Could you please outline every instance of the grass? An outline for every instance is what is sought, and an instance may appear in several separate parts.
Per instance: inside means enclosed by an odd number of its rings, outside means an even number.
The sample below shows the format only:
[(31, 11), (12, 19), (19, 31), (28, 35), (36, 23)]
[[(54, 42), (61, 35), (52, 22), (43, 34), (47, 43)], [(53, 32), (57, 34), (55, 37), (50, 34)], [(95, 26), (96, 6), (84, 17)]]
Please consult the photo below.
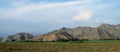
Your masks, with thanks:
[(120, 43), (120, 40), (92, 40), (90, 41), (83, 41), (83, 43)]
[(96, 40), (91, 40), (93, 41), (84, 41), (81, 43), (78, 41), (72, 42), (74, 41), (64, 42), (10, 42), (0, 43), (0, 52), (120, 52), (120, 41), (118, 40), (98, 40), (100, 41)]

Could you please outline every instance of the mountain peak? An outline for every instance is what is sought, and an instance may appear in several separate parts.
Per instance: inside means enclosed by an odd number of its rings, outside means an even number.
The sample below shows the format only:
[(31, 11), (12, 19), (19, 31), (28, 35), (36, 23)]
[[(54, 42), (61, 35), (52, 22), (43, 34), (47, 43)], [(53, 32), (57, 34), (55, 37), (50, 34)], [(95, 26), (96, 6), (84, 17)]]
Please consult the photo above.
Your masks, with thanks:
[(70, 29), (66, 27), (63, 27), (59, 29), (65, 30), (66, 29)]
[(63, 27), (57, 30), (60, 32), (64, 32), (68, 30), (70, 30), (70, 28)]
[(103, 23), (98, 27), (109, 27), (114, 26), (114, 25)]
[(109, 25), (111, 24), (103, 23), (100, 25)]
[(15, 35), (32, 35), (30, 33), (22, 32), (14, 34)]

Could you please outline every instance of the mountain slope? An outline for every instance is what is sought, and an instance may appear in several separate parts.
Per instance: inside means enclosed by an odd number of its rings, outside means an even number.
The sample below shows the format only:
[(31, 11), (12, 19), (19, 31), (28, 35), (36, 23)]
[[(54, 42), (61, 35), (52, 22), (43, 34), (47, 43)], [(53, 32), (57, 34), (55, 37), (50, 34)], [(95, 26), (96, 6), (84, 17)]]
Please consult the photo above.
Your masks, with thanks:
[(99, 25), (101, 26), (95, 27), (80, 27), (80, 26), (75, 28), (69, 29), (71, 28), (65, 28), (65, 27), (58, 30), (61, 32), (66, 32), (75, 38), (82, 39), (96, 40), (103, 39), (120, 39), (120, 25), (113, 25), (102, 23), (104, 24)]
[(116, 25), (104, 24), (100, 25), (98, 28), (98, 33), (99, 31), (98, 35), (99, 34), (101, 39), (120, 39), (120, 29), (119, 28), (120, 26)]
[(39, 36), (36, 36), (31, 39), (33, 40), (37, 41), (35, 40), (40, 41), (53, 41), (62, 40), (66, 40), (73, 39), (73, 37), (69, 34), (65, 32), (60, 32), (56, 30), (54, 31), (53, 31), (49, 33)]
[(2, 39), (2, 42), (6, 42), (17, 41), (24, 41), (28, 40), (37, 41), (54, 41), (63, 40), (78, 39), (84, 39), (93, 40), (108, 39), (120, 39), (120, 24), (116, 25), (104, 24), (106, 23), (99, 25), (101, 26), (95, 27), (79, 27), (81, 26), (74, 28), (68, 28), (64, 27), (57, 30), (55, 30), (46, 34), (41, 35), (37, 36), (34, 36), (34, 38), (31, 34), (27, 33), (18, 33), (7, 37)]
[[(104, 24), (99, 25), (101, 26), (95, 27), (79, 27), (81, 26), (74, 28), (68, 28), (64, 27), (57, 30), (56, 29), (56, 33), (55, 31), (50, 32), (50, 33), (39, 36), (37, 36), (34, 38), (32, 39), (37, 40), (46, 41), (59, 40), (63, 38), (61, 37), (59, 36), (64, 35), (63, 37), (65, 36), (66, 38), (66, 35), (68, 39), (68, 36), (73, 38), (76, 39), (76, 38), (79, 39), (84, 39), (93, 40), (108, 39), (120, 39), (120, 25), (113, 25), (102, 23)], [(63, 33), (65, 34), (60, 34)]]
[(18, 41), (22, 41), (29, 40), (34, 36), (28, 33), (17, 33), (15, 34), (2, 39), (1, 41), (3, 42), (7, 42)]

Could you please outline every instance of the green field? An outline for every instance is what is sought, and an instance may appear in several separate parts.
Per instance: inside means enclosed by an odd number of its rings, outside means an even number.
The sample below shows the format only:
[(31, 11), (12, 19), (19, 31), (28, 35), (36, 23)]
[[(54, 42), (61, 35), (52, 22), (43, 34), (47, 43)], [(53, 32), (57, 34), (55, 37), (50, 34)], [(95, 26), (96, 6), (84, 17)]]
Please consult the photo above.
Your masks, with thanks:
[(93, 40), (95, 41), (83, 41), (82, 43), (78, 41), (74, 41), (64, 42), (12, 42), (0, 43), (0, 52), (120, 52), (120, 41), (118, 40), (98, 40), (100, 41)]

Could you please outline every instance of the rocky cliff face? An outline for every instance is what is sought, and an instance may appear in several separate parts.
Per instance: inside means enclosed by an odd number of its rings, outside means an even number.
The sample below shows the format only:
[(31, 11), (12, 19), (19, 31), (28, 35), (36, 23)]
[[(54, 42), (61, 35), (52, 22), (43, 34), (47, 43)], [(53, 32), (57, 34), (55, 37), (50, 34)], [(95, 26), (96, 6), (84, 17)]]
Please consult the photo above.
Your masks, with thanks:
[(97, 28), (98, 30), (98, 34), (100, 35), (100, 39), (120, 39), (120, 31), (119, 27), (120, 27), (119, 25), (113, 25), (107, 24), (103, 24), (101, 25)]
[(68, 28), (64, 27), (60, 29), (56, 30), (53, 31), (46, 34), (41, 35), (37, 36), (34, 36), (34, 38), (31, 34), (27, 33), (18, 33), (14, 35), (10, 36), (6, 37), (8, 38), (3, 38), (2, 40), (3, 42), (10, 41), (22, 41), (26, 40), (39, 41), (51, 41), (64, 40), (77, 39), (75, 38), (80, 39), (84, 39), (93, 40), (108, 39), (120, 39), (120, 24), (116, 25), (104, 24), (99, 25), (101, 26), (95, 27), (79, 27), (81, 26), (74, 28)]

